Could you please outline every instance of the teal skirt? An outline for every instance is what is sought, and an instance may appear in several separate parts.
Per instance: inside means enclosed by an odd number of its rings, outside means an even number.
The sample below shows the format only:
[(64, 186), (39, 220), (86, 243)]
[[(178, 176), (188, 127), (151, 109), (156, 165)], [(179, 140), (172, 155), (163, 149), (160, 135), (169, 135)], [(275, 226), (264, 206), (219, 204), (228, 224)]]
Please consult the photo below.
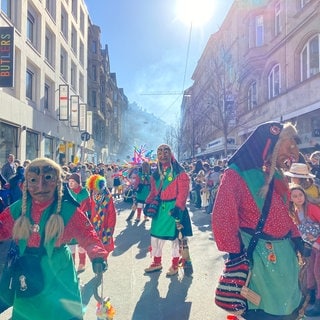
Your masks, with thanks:
[[(248, 309), (260, 309), (267, 313), (274, 315), (289, 315), (299, 306), (302, 296), (299, 286), (299, 267), (297, 257), (291, 240), (289, 238), (280, 240), (269, 240), (259, 239), (258, 243), (253, 253), (253, 263), (251, 279), (248, 287), (257, 293), (261, 296), (261, 303), (257, 306), (248, 301)], [(250, 235), (242, 231), (241, 234), (244, 245), (247, 248), (251, 238)]]

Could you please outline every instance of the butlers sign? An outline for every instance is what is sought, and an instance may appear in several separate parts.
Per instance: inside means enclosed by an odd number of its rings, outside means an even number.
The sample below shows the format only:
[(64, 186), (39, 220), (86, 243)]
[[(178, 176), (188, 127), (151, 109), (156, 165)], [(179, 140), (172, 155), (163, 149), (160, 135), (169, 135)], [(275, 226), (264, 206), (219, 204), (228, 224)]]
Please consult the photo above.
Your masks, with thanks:
[(0, 87), (13, 87), (14, 71), (13, 65), (14, 65), (14, 27), (0, 27)]

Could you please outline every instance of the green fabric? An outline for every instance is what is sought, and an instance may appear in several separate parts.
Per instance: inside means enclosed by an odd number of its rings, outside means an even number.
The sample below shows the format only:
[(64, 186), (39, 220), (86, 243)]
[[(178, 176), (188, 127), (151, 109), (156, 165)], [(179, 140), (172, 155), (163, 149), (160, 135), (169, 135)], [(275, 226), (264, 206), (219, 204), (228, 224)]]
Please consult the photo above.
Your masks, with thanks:
[[(82, 303), (79, 285), (71, 253), (69, 247), (66, 245), (59, 248), (54, 248), (55, 239), (45, 246), (47, 251), (47, 255), (42, 256), (41, 262), (41, 266), (44, 273), (45, 288), (40, 294), (30, 298), (16, 298), (14, 302), (12, 320), (57, 320), (68, 320), (72, 318), (77, 318), (81, 319), (83, 315), (82, 310)], [(61, 215), (64, 221), (64, 225), (66, 225), (75, 212), (77, 207), (73, 204), (67, 201), (62, 201)], [(13, 204), (10, 208), (13, 218), (16, 219), (21, 215), (21, 199)], [(43, 214), (44, 219), (41, 219), (40, 228), (43, 232), (45, 223), (54, 210), (56, 203), (53, 203)], [(27, 206), (28, 210), (27, 216), (30, 215), (31, 200), (28, 200)], [(23, 242), (19, 241), (19, 248)], [(53, 206), (53, 210), (49, 208)]]
[(54, 253), (50, 259), (46, 254), (41, 261), (41, 265), (44, 272), (45, 284), (45, 288), (39, 295), (29, 298), (20, 299), (16, 297), (14, 304), (12, 320), (58, 320), (68, 320), (72, 318), (82, 318), (82, 304), (78, 280), (73, 264), (72, 256), (68, 247), (66, 246), (54, 250)]
[[(169, 214), (170, 210), (174, 208), (176, 203), (176, 199), (168, 201), (161, 201), (158, 214), (152, 220), (150, 232), (151, 236), (162, 239), (173, 240), (178, 236), (175, 219)], [(187, 210), (183, 211), (180, 211), (180, 219), (183, 226), (182, 232), (183, 236), (192, 236), (192, 229), (189, 215)], [(168, 175), (172, 169), (168, 168), (165, 176), (161, 186), (161, 179), (157, 180), (156, 183), (157, 190), (161, 189), (164, 190), (175, 180), (177, 176), (176, 174)]]
[[(261, 301), (259, 307), (250, 303), (248, 305), (249, 309), (263, 309), (264, 311), (273, 315), (290, 315), (299, 305), (302, 298), (298, 283), (299, 275), (299, 267), (297, 257), (290, 239), (267, 241), (260, 238), (253, 254), (253, 258), (254, 264), (252, 270), (252, 276), (248, 287), (257, 293), (261, 296)], [(247, 248), (252, 236), (242, 231), (241, 234), (244, 245)], [(277, 259), (275, 263), (268, 260), (268, 255), (273, 251)], [(272, 251), (267, 249), (266, 242), (271, 242), (273, 247)]]
[[(140, 172), (139, 171), (138, 175), (141, 182), (138, 187), (138, 191), (136, 195), (136, 199), (138, 202), (142, 202), (144, 203), (150, 192), (150, 175), (143, 174)], [(147, 184), (145, 184), (145, 179), (147, 182)]]
[[(229, 167), (231, 169), (237, 172), (242, 178), (245, 182), (250, 192), (260, 211), (262, 211), (262, 210), (264, 203), (265, 198), (260, 196), (260, 192), (259, 192), (263, 186), (265, 182), (265, 173), (261, 170), (263, 169), (252, 169), (244, 171), (241, 171), (236, 164), (232, 163)], [(275, 171), (274, 178), (279, 180), (283, 178), (282, 177), (278, 171)], [(283, 200), (286, 201), (286, 199), (284, 196)]]
[(80, 203), (84, 200), (88, 198), (90, 196), (88, 190), (84, 188), (83, 187), (79, 193), (77, 193), (70, 189), (70, 191), (72, 195), (75, 199), (76, 201)]

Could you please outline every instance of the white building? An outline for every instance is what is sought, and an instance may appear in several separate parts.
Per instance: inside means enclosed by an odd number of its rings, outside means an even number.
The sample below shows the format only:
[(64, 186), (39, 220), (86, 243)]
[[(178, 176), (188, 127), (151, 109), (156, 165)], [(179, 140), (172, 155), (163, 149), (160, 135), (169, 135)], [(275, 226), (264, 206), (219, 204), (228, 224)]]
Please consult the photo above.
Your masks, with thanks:
[(0, 40), (0, 82), (3, 78), (1, 72), (12, 72), (13, 80), (13, 85), (5, 88), (2, 83), (0, 90), (0, 166), (5, 162), (8, 153), (13, 153), (17, 158), (22, 160), (45, 156), (53, 159), (62, 164), (84, 156), (84, 143), (81, 139), (81, 130), (68, 120), (60, 120), (59, 107), (59, 85), (68, 85), (69, 91), (68, 102), (75, 95), (75, 101), (85, 105), (87, 101), (87, 57), (88, 11), (83, 0), (1, 0), (0, 27), (13, 27), (14, 38), (10, 39), (13, 53), (13, 70), (9, 70), (4, 61), (5, 54), (7, 49), (2, 45), (11, 44)]

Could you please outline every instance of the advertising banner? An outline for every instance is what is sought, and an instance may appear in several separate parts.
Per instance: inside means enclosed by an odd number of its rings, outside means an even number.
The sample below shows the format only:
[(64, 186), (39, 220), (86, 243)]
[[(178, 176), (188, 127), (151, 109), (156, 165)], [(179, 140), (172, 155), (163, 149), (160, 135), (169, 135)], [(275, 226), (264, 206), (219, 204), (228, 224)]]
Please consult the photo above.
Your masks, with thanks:
[(13, 87), (14, 83), (14, 27), (0, 27), (0, 87)]

